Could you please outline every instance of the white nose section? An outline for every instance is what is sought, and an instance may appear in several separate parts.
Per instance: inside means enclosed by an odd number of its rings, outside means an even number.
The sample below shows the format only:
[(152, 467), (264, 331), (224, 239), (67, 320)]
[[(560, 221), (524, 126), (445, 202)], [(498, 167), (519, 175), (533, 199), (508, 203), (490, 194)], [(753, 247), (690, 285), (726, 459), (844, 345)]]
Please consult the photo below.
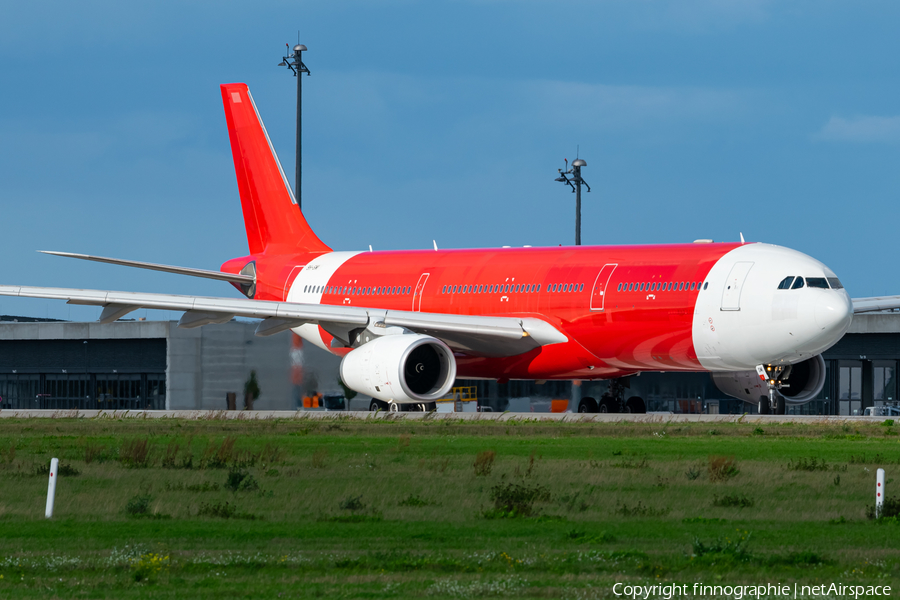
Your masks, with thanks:
[(814, 317), (817, 325), (827, 334), (842, 336), (849, 327), (853, 313), (852, 303), (847, 293), (830, 293), (824, 294), (817, 300), (814, 312)]
[[(731, 250), (716, 263), (706, 276), (710, 287), (699, 292), (693, 320), (693, 342), (700, 363), (708, 370), (752, 370), (758, 364), (779, 363), (798, 363), (823, 352), (835, 344), (849, 329), (853, 312), (852, 303), (845, 290), (820, 286), (834, 273), (820, 262), (795, 250), (762, 244), (747, 244)], [(799, 285), (786, 288), (780, 285), (788, 278), (803, 277)], [(733, 276), (741, 265), (749, 265), (740, 277)], [(820, 279), (815, 286), (810, 286), (807, 279)]]

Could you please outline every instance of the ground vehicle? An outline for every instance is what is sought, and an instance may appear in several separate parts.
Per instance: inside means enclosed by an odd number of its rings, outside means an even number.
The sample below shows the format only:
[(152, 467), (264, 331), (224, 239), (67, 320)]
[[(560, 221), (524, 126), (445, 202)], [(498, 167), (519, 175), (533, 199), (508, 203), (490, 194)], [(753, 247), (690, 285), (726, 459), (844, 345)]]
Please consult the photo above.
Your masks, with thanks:
[(878, 406), (868, 407), (864, 410), (863, 416), (877, 416), (896, 417), (900, 417), (900, 406), (894, 405), (882, 405)]

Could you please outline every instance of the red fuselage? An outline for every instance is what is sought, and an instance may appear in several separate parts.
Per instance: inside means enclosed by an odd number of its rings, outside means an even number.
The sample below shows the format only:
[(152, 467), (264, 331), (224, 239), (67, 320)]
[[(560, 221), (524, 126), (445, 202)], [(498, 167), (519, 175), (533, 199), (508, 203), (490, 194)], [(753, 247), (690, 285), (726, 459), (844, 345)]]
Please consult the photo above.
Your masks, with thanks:
[[(364, 306), (368, 308), (482, 316), (538, 317), (569, 336), (569, 343), (546, 346), (519, 356), (500, 358), (457, 355), (458, 376), (470, 378), (531, 379), (586, 379), (615, 377), (644, 370), (703, 370), (692, 343), (691, 326), (696, 299), (709, 270), (723, 255), (741, 244), (696, 243), (676, 245), (491, 249), (344, 253), (330, 253), (330, 272), (317, 279), (304, 268), (325, 255), (275, 256), (266, 255), (238, 258), (223, 265), (223, 271), (237, 272), (250, 261), (255, 260), (258, 280), (255, 299), (314, 302), (323, 304)], [(330, 334), (320, 329), (322, 346), (339, 355), (350, 350), (332, 347)]]

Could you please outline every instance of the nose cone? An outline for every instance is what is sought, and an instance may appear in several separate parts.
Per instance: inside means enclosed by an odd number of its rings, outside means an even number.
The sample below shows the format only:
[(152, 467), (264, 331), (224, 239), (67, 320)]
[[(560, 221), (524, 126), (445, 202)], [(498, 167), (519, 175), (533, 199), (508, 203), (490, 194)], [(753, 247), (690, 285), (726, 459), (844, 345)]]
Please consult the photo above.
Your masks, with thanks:
[(849, 328), (853, 313), (852, 302), (845, 290), (819, 290), (807, 289), (800, 310), (800, 318), (796, 332), (798, 338), (802, 340), (797, 349), (800, 353), (809, 354), (818, 354), (825, 351), (839, 341)]
[(853, 311), (852, 303), (847, 293), (842, 290), (838, 293), (820, 294), (815, 303), (814, 316), (817, 325), (825, 332), (838, 333), (841, 337), (846, 332), (852, 319)]

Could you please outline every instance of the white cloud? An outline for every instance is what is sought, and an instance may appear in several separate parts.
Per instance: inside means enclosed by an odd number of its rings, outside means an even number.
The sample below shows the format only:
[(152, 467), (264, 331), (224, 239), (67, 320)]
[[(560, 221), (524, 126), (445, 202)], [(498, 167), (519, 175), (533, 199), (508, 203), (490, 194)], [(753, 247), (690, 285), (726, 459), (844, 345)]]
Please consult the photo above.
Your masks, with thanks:
[(887, 117), (879, 116), (859, 116), (847, 118), (832, 116), (815, 137), (822, 140), (833, 141), (844, 141), (864, 143), (871, 142), (878, 142), (895, 143), (900, 142), (900, 116)]

